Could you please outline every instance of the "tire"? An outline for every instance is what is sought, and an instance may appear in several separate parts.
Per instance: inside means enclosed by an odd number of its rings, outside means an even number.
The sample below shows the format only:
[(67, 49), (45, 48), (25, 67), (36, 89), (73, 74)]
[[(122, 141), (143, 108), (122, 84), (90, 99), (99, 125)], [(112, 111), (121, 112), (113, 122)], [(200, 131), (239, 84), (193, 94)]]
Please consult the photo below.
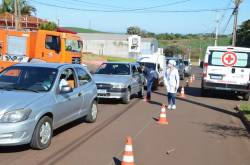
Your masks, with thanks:
[[(35, 149), (40, 150), (48, 148), (51, 143), (52, 136), (53, 136), (52, 119), (50, 117), (46, 116), (45, 116), (41, 118), (36, 126), (35, 130), (34, 130), (30, 145), (31, 147), (31, 148)], [(41, 135), (42, 133), (43, 131), (43, 135)], [(42, 136), (44, 137), (41, 137)]]
[(97, 101), (93, 101), (92, 106), (91, 104), (91, 108), (88, 114), (85, 118), (85, 121), (88, 123), (94, 123), (96, 121), (98, 114), (98, 110)]
[(249, 100), (250, 93), (246, 93), (243, 95), (243, 99), (246, 101), (250, 101)]
[(125, 96), (126, 97), (122, 98), (122, 102), (125, 104), (129, 104), (131, 95), (131, 92), (129, 88), (126, 92)]
[(144, 96), (144, 84), (142, 84), (141, 89), (138, 93), (138, 98), (143, 98)]

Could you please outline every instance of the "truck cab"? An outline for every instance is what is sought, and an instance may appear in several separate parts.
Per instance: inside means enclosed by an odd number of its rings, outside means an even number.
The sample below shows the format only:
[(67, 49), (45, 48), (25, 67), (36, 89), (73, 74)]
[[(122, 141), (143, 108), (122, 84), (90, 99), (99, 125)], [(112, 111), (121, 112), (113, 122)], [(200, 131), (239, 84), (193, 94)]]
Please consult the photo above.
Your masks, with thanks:
[(43, 62), (69, 63), (80, 64), (81, 62), (82, 42), (78, 36), (74, 34), (53, 31), (41, 30), (24, 32), (26, 31), (4, 30), (0, 30), (0, 62), (0, 70), (2, 70), (9, 66), (17, 63), (28, 62), (34, 62), (38, 61)]

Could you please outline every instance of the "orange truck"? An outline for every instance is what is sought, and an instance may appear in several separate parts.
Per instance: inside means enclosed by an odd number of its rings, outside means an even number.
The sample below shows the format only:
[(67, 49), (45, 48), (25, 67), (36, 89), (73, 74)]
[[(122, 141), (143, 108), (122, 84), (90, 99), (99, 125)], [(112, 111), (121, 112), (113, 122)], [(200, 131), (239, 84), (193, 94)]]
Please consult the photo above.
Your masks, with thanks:
[(0, 71), (8, 67), (17, 63), (26, 62), (44, 62), (67, 63), (71, 63), (80, 64), (81, 62), (82, 42), (79, 36), (71, 33), (60, 32), (43, 30), (33, 31), (21, 31), (0, 29)]

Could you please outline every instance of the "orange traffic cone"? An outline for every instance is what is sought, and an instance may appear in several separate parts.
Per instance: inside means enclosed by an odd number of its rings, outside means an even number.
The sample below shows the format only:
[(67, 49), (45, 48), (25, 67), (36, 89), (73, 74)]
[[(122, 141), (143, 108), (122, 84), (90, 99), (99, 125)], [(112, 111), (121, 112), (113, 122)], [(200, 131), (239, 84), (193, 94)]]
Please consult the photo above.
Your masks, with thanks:
[(158, 124), (168, 124), (168, 122), (166, 116), (166, 105), (163, 104), (161, 108), (160, 119), (159, 117)]
[(194, 82), (193, 81), (193, 77), (191, 75), (190, 79), (190, 83)]
[(195, 81), (195, 75), (193, 73), (193, 81)]
[(185, 93), (184, 86), (182, 86), (181, 91), (181, 95), (179, 96), (184, 98), (185, 97)]
[(133, 150), (132, 143), (132, 139), (131, 137), (127, 137), (126, 141), (125, 150), (123, 155), (123, 159), (121, 165), (134, 165), (134, 159)]

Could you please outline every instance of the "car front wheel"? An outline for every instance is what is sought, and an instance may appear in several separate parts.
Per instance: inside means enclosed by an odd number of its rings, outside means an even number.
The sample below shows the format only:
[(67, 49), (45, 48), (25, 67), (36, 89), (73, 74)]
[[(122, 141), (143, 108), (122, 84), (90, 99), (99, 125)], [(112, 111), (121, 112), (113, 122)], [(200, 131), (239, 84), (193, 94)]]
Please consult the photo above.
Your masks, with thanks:
[(123, 99), (122, 98), (122, 102), (125, 104), (128, 104), (130, 101), (131, 93), (129, 88), (126, 92), (126, 93)]
[(144, 96), (144, 83), (141, 87), (141, 89), (138, 93), (138, 97), (140, 98), (143, 98)]
[(91, 109), (88, 114), (85, 118), (85, 121), (89, 123), (94, 123), (95, 122), (97, 118), (98, 110), (97, 101), (94, 101), (92, 104)]
[(49, 147), (50, 143), (51, 145), (51, 140), (53, 133), (52, 123), (52, 119), (50, 117), (46, 116), (44, 116), (44, 117), (40, 119), (34, 131), (31, 142), (30, 144), (31, 148), (41, 150)]

